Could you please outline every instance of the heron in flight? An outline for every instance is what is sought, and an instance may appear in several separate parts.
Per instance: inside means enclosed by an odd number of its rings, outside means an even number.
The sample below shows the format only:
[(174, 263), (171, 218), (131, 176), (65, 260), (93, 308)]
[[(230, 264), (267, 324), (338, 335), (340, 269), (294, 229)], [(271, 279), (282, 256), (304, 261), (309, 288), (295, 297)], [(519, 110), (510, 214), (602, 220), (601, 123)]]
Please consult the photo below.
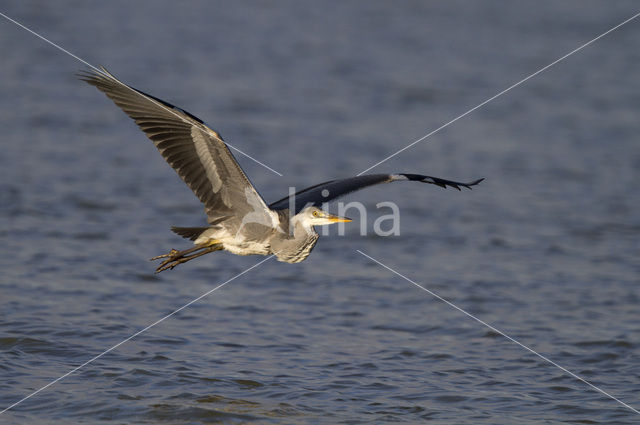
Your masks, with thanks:
[(173, 249), (168, 253), (151, 259), (162, 260), (156, 270), (156, 274), (211, 252), (225, 250), (238, 255), (275, 255), (280, 262), (296, 263), (306, 259), (317, 242), (318, 234), (313, 227), (352, 220), (327, 213), (320, 208), (324, 203), (344, 195), (373, 185), (397, 181), (418, 181), (443, 187), (470, 188), (484, 179), (464, 183), (418, 174), (371, 174), (329, 181), (315, 185), (267, 205), (238, 164), (220, 135), (201, 120), (188, 112), (160, 99), (124, 84), (103, 67), (99, 70), (83, 71), (78, 74), (80, 79), (100, 90), (128, 115), (153, 142), (163, 157), (204, 205), (209, 226), (203, 227), (172, 227), (172, 231), (194, 242), (193, 248), (180, 251)]

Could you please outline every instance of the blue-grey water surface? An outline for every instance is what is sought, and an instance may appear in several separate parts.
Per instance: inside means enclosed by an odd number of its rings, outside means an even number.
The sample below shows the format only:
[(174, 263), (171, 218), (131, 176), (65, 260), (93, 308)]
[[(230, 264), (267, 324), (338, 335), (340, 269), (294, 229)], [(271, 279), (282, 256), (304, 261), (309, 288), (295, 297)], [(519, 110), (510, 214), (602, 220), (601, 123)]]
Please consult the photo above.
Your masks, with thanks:
[[(323, 237), (308, 260), (295, 266), (270, 260), (1, 415), (2, 424), (85, 423), (89, 424), (328, 423), (538, 424), (542, 423), (639, 424), (640, 416), (357, 253), (359, 249), (634, 407), (640, 410), (640, 20), (631, 22), (371, 171), (376, 172), (418, 172), (461, 181), (487, 177), (474, 191), (459, 191), (414, 183), (373, 188), (346, 198), (367, 204), (369, 233), (376, 217), (389, 212), (375, 207), (378, 201), (393, 201), (402, 208), (399, 237), (358, 236), (358, 219), (347, 227), (348, 237)], [(282, 177), (237, 154), (238, 159), (268, 202), (282, 197), (290, 185), (301, 187), (361, 171), (638, 12), (637, 1), (336, 2), (83, 2), (7, 1), (0, 10), (92, 64), (102, 64), (127, 83), (180, 106), (208, 122), (232, 144), (281, 173)], [(204, 224), (203, 208), (136, 126), (103, 95), (73, 75), (85, 65), (0, 17), (0, 127), (2, 135), (0, 195), (0, 410), (24, 397), (261, 260), (218, 252), (156, 276), (148, 258), (189, 244), (169, 231), (170, 225), (189, 226)]]

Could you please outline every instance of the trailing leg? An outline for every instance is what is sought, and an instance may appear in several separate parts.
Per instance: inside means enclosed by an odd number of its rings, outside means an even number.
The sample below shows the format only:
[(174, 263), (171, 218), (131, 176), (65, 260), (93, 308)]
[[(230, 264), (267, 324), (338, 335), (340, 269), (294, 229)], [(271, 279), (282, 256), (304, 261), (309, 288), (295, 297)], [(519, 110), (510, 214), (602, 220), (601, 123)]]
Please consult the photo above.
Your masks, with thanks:
[(184, 263), (193, 259), (212, 252), (223, 249), (222, 245), (214, 241), (204, 244), (200, 244), (186, 250), (180, 251), (173, 249), (168, 253), (151, 258), (150, 260), (155, 260), (165, 258), (165, 259), (156, 269), (155, 273), (158, 273), (168, 269), (172, 269), (178, 265)]

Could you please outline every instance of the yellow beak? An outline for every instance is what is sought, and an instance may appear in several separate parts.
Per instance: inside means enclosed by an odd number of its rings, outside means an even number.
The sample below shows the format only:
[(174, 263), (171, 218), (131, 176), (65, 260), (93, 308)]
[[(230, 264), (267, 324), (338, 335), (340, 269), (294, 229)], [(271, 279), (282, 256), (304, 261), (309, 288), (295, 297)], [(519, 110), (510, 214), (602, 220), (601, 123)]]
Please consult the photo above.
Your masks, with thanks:
[(335, 223), (342, 222), (351, 222), (352, 220), (350, 218), (337, 216), (335, 215), (328, 214), (327, 217), (330, 221)]

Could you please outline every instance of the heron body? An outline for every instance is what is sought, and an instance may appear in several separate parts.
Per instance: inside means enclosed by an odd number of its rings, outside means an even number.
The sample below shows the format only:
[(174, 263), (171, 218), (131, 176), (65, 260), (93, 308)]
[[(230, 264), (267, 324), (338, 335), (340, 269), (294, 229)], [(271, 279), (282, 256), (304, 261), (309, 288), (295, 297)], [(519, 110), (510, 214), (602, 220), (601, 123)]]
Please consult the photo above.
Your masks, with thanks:
[(482, 179), (466, 183), (457, 182), (419, 174), (373, 174), (334, 180), (315, 185), (267, 205), (238, 164), (220, 135), (198, 118), (184, 110), (123, 83), (105, 69), (81, 72), (80, 78), (103, 92), (132, 119), (153, 142), (161, 154), (204, 205), (208, 223), (207, 227), (172, 227), (173, 232), (194, 242), (194, 247), (182, 251), (172, 250), (151, 260), (163, 259), (156, 272), (171, 269), (180, 264), (214, 251), (225, 250), (238, 255), (274, 255), (282, 262), (297, 263), (308, 257), (319, 238), (313, 227), (351, 220), (333, 215), (319, 209), (323, 204), (341, 196), (369, 186), (396, 181), (416, 181), (437, 185), (441, 187), (468, 188), (479, 183)]
[[(276, 220), (273, 225), (266, 225), (259, 223), (249, 223), (234, 233), (227, 227), (221, 224), (200, 228), (186, 228), (172, 228), (173, 231), (184, 236), (188, 233), (195, 237), (194, 241), (195, 245), (219, 245), (224, 249), (237, 255), (265, 255), (274, 254), (281, 262), (296, 263), (305, 259), (311, 252), (319, 237), (313, 226), (318, 224), (319, 219), (314, 214), (318, 216), (325, 213), (316, 207), (310, 207), (290, 219), (289, 210), (276, 210)], [(333, 222), (349, 221), (333, 215)], [(288, 230), (291, 223), (291, 232)]]

